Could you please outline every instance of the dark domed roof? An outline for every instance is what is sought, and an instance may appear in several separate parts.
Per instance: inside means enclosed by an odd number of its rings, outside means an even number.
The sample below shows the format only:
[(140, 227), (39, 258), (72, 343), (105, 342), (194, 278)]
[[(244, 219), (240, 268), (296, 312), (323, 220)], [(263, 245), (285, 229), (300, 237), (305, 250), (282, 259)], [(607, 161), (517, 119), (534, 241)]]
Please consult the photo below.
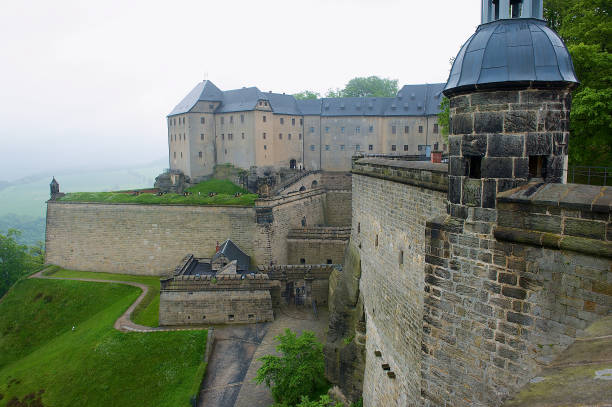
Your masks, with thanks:
[(549, 85), (578, 82), (569, 53), (560, 37), (542, 21), (537, 19), (504, 19), (485, 24), (479, 26), (475, 34), (463, 45), (454, 62), (444, 93), (448, 95), (466, 90), (524, 83), (541, 82)]

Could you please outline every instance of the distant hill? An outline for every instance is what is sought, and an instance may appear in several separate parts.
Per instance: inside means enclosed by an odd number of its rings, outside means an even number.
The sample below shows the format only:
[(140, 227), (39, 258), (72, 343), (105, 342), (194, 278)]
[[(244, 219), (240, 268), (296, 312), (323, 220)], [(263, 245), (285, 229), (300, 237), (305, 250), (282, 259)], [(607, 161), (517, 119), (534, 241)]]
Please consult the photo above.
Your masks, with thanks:
[(128, 168), (93, 170), (83, 170), (77, 169), (55, 173), (45, 173), (29, 176), (12, 182), (0, 181), (0, 233), (6, 233), (7, 228), (15, 228), (23, 231), (21, 243), (32, 244), (39, 240), (44, 241), (44, 221), (46, 208), (45, 203), (49, 198), (49, 183), (54, 175), (60, 185), (60, 191), (65, 192), (107, 191), (152, 187), (156, 176), (160, 174), (167, 166), (167, 159), (160, 159), (145, 165)]

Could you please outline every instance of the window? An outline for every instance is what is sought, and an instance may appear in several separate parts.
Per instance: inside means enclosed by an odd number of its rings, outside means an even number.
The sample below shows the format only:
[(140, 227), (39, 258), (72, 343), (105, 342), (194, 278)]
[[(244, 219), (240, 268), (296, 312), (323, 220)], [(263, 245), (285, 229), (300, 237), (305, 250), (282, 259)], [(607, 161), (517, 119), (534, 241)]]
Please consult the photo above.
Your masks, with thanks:
[(403, 250), (400, 250), (399, 252), (398, 261), (399, 265), (403, 265), (404, 263), (404, 254)]
[(204, 134), (199, 135), (201, 136), (201, 140), (204, 140)]
[(407, 134), (409, 133), (409, 126), (405, 126), (404, 129), (404, 133)]
[(253, 314), (248, 314), (248, 319), (254, 319), (255, 317), (255, 315)]
[(360, 126), (357, 126), (355, 130), (356, 133), (360, 133)]
[(266, 138), (266, 134), (264, 131), (263, 136), (264, 141)]
[(267, 150), (267, 145), (264, 145), (264, 150)]
[(176, 159), (176, 152), (174, 152), (174, 153), (173, 156), (174, 154), (174, 159)]
[(437, 151), (439, 146), (439, 143), (437, 142), (435, 143), (434, 144), (434, 150)]
[(328, 151), (330, 150), (330, 146), (329, 145), (325, 145), (325, 150)]
[(360, 145), (358, 144), (356, 144), (355, 149), (356, 151), (360, 151)]
[(333, 264), (332, 259), (327, 259), (327, 264), (329, 265)]
[(369, 128), (369, 133), (372, 133), (373, 131), (373, 126), (370, 125)]
[(341, 127), (341, 133), (345, 133), (345, 127), (343, 127), (345, 126)]
[(288, 140), (291, 140), (291, 134), (288, 134)]
[(209, 109), (214, 109), (214, 105), (213, 104), (209, 104)]
[(182, 158), (183, 158), (183, 154), (181, 151), (180, 156)]
[(404, 145), (403, 148), (403, 150), (407, 152), (408, 150), (409, 152), (409, 148), (408, 145)]
[(437, 123), (434, 123), (433, 128), (433, 133), (436, 134), (439, 132), (439, 128)]
[(423, 133), (423, 126), (422, 125), (418, 127), (419, 133)]
[(300, 125), (303, 125), (303, 120), (304, 119), (300, 118)]
[(279, 133), (279, 140), (282, 140), (282, 133)]
[(201, 159), (203, 157), (203, 153), (201, 151), (198, 153), (198, 157)]
[(280, 120), (280, 124), (284, 124), (284, 118), (281, 117)]
[(228, 316), (228, 320), (230, 321), (234, 321), (235, 317), (233, 314), (229, 314)]
[(368, 148), (369, 151), (372, 151), (373, 149), (373, 145), (369, 145)]
[(240, 117), (241, 123), (244, 123), (245, 118), (244, 120), (244, 114), (241, 114)]
[(311, 132), (309, 133), (314, 133), (314, 127), (310, 127), (309, 131)]
[(205, 124), (205, 118), (203, 117), (201, 117), (201, 124)]
[(545, 156), (529, 156), (529, 178), (545, 178), (546, 172), (546, 166), (547, 164)]
[(340, 145), (340, 150), (345, 150), (345, 145)]
[(225, 149), (224, 152), (225, 155), (227, 155), (227, 149)]
[(376, 234), (375, 237), (375, 247), (378, 247), (379, 243), (378, 234)]
[(391, 148), (392, 151), (396, 151), (396, 145), (392, 145)]
[(241, 133), (241, 136), (244, 141), (245, 138), (245, 134), (243, 133)]
[(477, 156), (468, 156), (469, 160), (469, 177), (472, 178), (480, 179), (481, 177), (481, 157)]
[(302, 134), (300, 132), (299, 134), (299, 140), (303, 139), (302, 138)]
[(396, 126), (392, 126), (392, 134), (396, 134)]
[(329, 127), (325, 127), (325, 132), (328, 133), (329, 133)]
[(310, 145), (310, 149), (311, 151), (315, 151), (315, 145)]
[(292, 125), (295, 126), (295, 118), (292, 118)]
[(176, 125), (176, 120), (174, 117), (173, 121), (173, 125)]
[(230, 123), (233, 123), (233, 116), (230, 116)]
[(306, 262), (305, 258), (300, 258), (300, 264), (305, 264)]
[(265, 114), (262, 118), (263, 122), (266, 122), (266, 117)]
[(224, 123), (224, 117), (221, 117), (220, 120), (220, 124), (223, 125)]
[(224, 139), (224, 134), (221, 134), (221, 137), (223, 141)]
[(360, 221), (358, 224), (357, 233), (360, 234)]

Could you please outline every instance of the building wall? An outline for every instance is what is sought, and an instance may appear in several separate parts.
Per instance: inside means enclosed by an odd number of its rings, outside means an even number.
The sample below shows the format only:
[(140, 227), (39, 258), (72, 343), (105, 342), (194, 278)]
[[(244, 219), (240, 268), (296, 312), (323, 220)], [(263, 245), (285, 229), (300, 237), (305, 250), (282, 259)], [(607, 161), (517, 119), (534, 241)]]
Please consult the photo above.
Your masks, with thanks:
[(350, 237), (350, 226), (344, 227), (309, 227), (290, 230), (287, 240), (288, 246), (288, 264), (342, 264), (344, 260), (344, 253)]
[(186, 292), (182, 291), (161, 291), (160, 296), (160, 325), (170, 325), (222, 324), (268, 322), (274, 320), (271, 296), (269, 290), (261, 290), (243, 291), (227, 289), (229, 290), (201, 291)]
[(255, 209), (250, 207), (182, 206), (78, 203), (51, 202), (47, 203), (46, 262), (70, 269), (131, 274), (158, 275), (172, 271), (186, 254), (193, 254), (197, 257), (206, 257), (214, 254), (216, 242), (230, 238), (256, 262), (270, 261), (260, 242), (267, 240), (266, 231), (257, 227)]
[[(353, 211), (351, 240), (360, 252), (362, 274), (359, 285), (363, 296), (367, 324), (366, 359), (363, 394), (364, 406), (397, 406), (418, 405), (420, 398), (420, 370), (425, 253), (425, 223), (428, 218), (444, 213), (446, 196), (443, 183), (436, 190), (354, 173), (353, 178)], [(391, 380), (381, 366), (386, 362), (397, 377)], [(363, 171), (374, 173), (375, 169), (363, 167)], [(374, 351), (381, 351), (382, 357), (374, 357)]]
[(321, 170), (321, 118), (319, 115), (313, 116), (308, 116), (304, 116), (304, 141), (303, 145), (304, 157), (304, 168), (308, 170)]
[(216, 114), (216, 130), (217, 136), (216, 141), (217, 163), (228, 163), (244, 169), (248, 169), (255, 164), (256, 160), (255, 145), (257, 138), (255, 137), (256, 121), (256, 116), (255, 111), (239, 112)]
[(303, 162), (303, 156), (302, 152), (303, 142), (303, 116), (275, 114), (271, 116), (273, 123), (273, 149), (272, 162), (266, 165), (273, 165), (277, 168), (290, 168), (290, 160), (296, 160), (296, 165)]
[(326, 195), (325, 208), (325, 217), (326, 225), (333, 226), (341, 226), (350, 225), (352, 213), (351, 209), (352, 205), (352, 194), (351, 190), (329, 190)]

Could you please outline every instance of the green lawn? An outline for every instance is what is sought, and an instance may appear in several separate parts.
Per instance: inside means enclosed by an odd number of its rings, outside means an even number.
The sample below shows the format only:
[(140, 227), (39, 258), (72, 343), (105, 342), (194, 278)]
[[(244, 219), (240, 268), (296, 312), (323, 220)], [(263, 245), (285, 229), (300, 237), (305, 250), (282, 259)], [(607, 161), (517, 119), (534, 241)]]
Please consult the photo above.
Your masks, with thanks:
[(68, 270), (55, 268), (50, 271), (43, 274), (54, 277), (81, 278), (103, 280), (126, 281), (141, 283), (149, 286), (148, 294), (134, 311), (132, 315), (132, 321), (138, 324), (146, 326), (157, 327), (159, 323), (159, 303), (160, 281), (159, 277), (139, 276), (109, 273), (78, 271)]
[(113, 323), (140, 294), (139, 288), (117, 284), (106, 284), (89, 282), (30, 279), (19, 281), (0, 303), (0, 400), (0, 406), (44, 406), (48, 407), (81, 406), (187, 406), (202, 377), (205, 367), (202, 361), (206, 343), (207, 331), (158, 332), (152, 333), (122, 333), (113, 329)]
[[(168, 204), (195, 205), (220, 205), (243, 206), (254, 206), (254, 202), (258, 198), (257, 194), (250, 194), (245, 190), (234, 184), (229, 181), (212, 179), (196, 185), (188, 189), (193, 195), (186, 196), (178, 194), (173, 194), (169, 193), (161, 196), (149, 193), (145, 193), (138, 195), (131, 195), (127, 193), (113, 192), (78, 192), (68, 193), (58, 201), (66, 202), (91, 202), (114, 203), (132, 203), (157, 205)], [(207, 196), (209, 192), (215, 192), (218, 194), (211, 197)], [(238, 197), (233, 197), (236, 192), (243, 193)]]

